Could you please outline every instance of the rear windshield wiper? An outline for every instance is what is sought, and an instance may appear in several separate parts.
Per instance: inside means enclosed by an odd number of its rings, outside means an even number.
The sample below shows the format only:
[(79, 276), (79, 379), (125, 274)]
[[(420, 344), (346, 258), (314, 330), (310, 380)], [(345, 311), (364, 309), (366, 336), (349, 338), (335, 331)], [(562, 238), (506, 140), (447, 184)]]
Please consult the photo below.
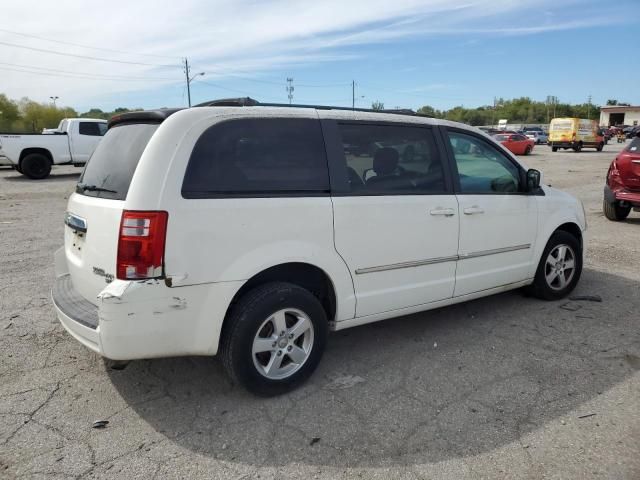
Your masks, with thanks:
[(100, 192), (117, 193), (117, 191), (112, 190), (96, 186), (97, 185), (91, 185), (79, 183), (76, 187), (76, 190), (82, 192), (89, 191)]

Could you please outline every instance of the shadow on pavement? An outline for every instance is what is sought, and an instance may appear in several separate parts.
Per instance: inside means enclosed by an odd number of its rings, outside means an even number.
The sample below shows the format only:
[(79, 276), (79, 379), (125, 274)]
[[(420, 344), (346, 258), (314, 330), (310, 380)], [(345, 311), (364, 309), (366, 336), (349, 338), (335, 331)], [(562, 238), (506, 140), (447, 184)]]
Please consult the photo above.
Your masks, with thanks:
[(58, 182), (65, 182), (78, 176), (82, 173), (82, 169), (79, 168), (77, 172), (69, 173), (58, 173), (56, 174), (54, 170), (50, 175), (50, 176), (44, 179), (37, 180), (31, 179), (17, 172), (13, 175), (7, 175), (3, 177), (3, 180), (11, 182), (21, 183), (22, 182), (35, 182), (39, 184), (42, 184)]
[[(640, 335), (633, 301), (625, 292), (640, 292), (640, 282), (587, 269), (575, 295), (601, 295), (603, 302), (573, 301), (542, 302), (514, 292), (332, 334), (321, 365), (309, 383), (291, 394), (269, 399), (257, 398), (230, 384), (215, 358), (185, 358), (134, 362), (124, 371), (108, 370), (112, 382), (134, 412), (174, 443), (202, 455), (253, 465), (283, 465), (293, 462), (337, 466), (385, 466), (439, 461), (487, 452), (514, 441), (621, 382), (640, 367)], [(159, 391), (155, 399), (147, 399), (150, 390)]]

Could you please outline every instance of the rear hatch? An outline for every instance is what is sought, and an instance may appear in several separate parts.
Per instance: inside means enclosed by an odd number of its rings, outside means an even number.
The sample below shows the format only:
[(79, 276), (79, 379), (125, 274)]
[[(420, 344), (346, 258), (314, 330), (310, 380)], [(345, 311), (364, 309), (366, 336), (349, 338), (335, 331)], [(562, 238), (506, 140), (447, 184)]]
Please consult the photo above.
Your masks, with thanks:
[(549, 141), (554, 142), (570, 142), (575, 138), (575, 134), (574, 121), (571, 119), (553, 119), (550, 124), (549, 137)]
[(126, 198), (132, 178), (144, 149), (160, 123), (120, 123), (110, 128), (97, 147), (86, 166), (74, 193), (70, 196), (65, 222), (65, 252), (68, 268), (74, 288), (86, 299), (95, 304), (97, 295), (116, 277), (116, 264), (120, 224)]
[(616, 162), (622, 183), (630, 190), (640, 191), (640, 137), (634, 137), (631, 142), (618, 156)]

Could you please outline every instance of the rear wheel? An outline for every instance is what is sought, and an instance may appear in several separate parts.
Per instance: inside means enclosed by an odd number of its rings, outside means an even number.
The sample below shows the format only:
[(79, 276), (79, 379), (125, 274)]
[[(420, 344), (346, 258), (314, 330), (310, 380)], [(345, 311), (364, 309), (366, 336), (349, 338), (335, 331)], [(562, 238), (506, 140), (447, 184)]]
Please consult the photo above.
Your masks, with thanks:
[(526, 288), (529, 294), (545, 300), (556, 300), (564, 297), (574, 289), (580, 279), (582, 268), (582, 253), (579, 241), (572, 235), (564, 231), (558, 230), (551, 236), (545, 248), (538, 266), (533, 284)]
[(51, 162), (49, 158), (44, 155), (37, 153), (33, 153), (24, 157), (20, 163), (20, 172), (32, 179), (43, 179), (50, 175), (51, 168)]
[(624, 207), (620, 206), (619, 202), (607, 202), (605, 198), (603, 201), (603, 212), (606, 218), (612, 221), (621, 221), (627, 218), (631, 211), (631, 207)]
[(292, 390), (308, 379), (316, 368), (323, 354), (328, 333), (328, 323), (325, 311), (320, 302), (311, 292), (298, 286), (282, 282), (274, 282), (259, 286), (242, 297), (232, 309), (225, 321), (221, 341), (221, 358), (229, 376), (254, 394), (265, 396), (278, 395)]

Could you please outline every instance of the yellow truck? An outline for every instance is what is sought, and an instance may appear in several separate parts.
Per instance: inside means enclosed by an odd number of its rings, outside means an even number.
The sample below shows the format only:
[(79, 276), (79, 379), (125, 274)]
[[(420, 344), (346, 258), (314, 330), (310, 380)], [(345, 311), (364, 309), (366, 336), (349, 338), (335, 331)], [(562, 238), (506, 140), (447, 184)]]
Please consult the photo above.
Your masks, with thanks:
[(548, 144), (555, 153), (559, 148), (568, 149), (572, 149), (578, 153), (583, 148), (594, 148), (598, 151), (602, 151), (605, 141), (597, 122), (594, 120), (575, 118), (553, 118), (550, 124), (548, 139)]

